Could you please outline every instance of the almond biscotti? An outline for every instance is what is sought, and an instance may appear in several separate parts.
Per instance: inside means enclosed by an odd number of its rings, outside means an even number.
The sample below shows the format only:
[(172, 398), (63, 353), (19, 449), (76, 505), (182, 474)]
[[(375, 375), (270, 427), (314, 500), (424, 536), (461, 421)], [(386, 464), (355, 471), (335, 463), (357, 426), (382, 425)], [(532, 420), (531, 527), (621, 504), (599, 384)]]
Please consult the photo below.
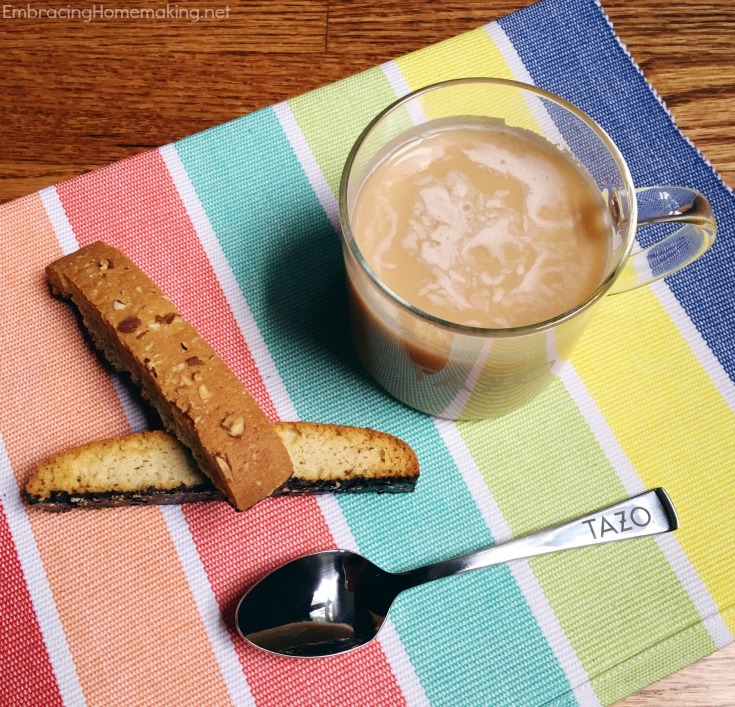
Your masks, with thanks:
[(404, 441), (390, 434), (366, 428), (309, 422), (274, 422), (274, 429), (284, 444), (290, 456), (294, 471), (290, 479), (275, 493), (280, 494), (310, 492), (318, 488), (323, 491), (348, 490), (413, 490), (419, 475), (419, 462), (413, 449)]
[[(200, 471), (187, 451), (173, 436), (162, 431), (133, 434), (120, 438), (92, 442), (54, 455), (40, 464), (29, 479), (24, 494), (26, 501), (45, 510), (62, 511), (79, 508), (182, 503), (223, 498)], [(274, 429), (283, 442), (289, 454), (294, 471), (286, 483), (275, 491), (273, 495), (337, 492), (364, 492), (393, 493), (413, 490), (419, 474), (419, 465), (415, 453), (405, 442), (391, 435), (369, 429), (304, 422), (274, 423)]]
[(199, 467), (237, 510), (247, 509), (280, 487), (292, 475), (290, 456), (266, 416), (235, 375), (149, 278), (123, 252), (98, 241), (47, 266), (46, 273), (53, 292), (72, 301), (78, 308), (94, 342), (114, 367), (129, 373), (144, 395), (156, 408), (168, 430), (189, 448)]

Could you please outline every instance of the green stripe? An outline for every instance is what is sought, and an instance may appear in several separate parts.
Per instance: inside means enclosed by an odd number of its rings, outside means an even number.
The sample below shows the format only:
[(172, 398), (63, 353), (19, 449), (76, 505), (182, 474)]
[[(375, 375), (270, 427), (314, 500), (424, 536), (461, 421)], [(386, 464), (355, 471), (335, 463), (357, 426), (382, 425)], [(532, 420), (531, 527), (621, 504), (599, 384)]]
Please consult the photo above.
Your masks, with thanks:
[(593, 679), (593, 685), (603, 704), (611, 705), (676, 671), (680, 670), (712, 653), (713, 649), (710, 637), (703, 629), (701, 622), (697, 623), (677, 634), (667, 637), (660, 642), (633, 656), (623, 663), (617, 665)]
[[(417, 451), (423, 468), (417, 491), (406, 496), (366, 496), (340, 499), (341, 507), (361, 550), (387, 569), (407, 568), (492, 544), (491, 535), (430, 418), (409, 410), (386, 396), (362, 373), (349, 343), (340, 245), (270, 109), (179, 142), (177, 149), (300, 417), (307, 419), (371, 426), (403, 436)], [(390, 615), (429, 698), (436, 704), (541, 704), (571, 689), (507, 567), (498, 568), (426, 586), (402, 596)], [(321, 91), (319, 100), (305, 100), (299, 110), (317, 110), (340, 100), (338, 86)], [(321, 123), (320, 132), (307, 135), (312, 145), (329, 143), (330, 125)], [(320, 125), (315, 114), (311, 124)]]
[[(288, 101), (289, 106), (333, 194), (337, 199), (343, 166), (354, 143), (367, 124), (381, 111), (393, 102), (396, 97), (383, 71), (379, 67), (313, 92), (307, 93)], [(445, 409), (457, 395), (453, 384), (442, 386), (443, 379), (457, 375), (450, 365), (433, 377), (432, 405), (439, 409)], [(397, 360), (392, 374), (396, 381), (415, 374), (415, 365), (405, 360)], [(405, 121), (403, 128), (399, 128), (402, 121), (399, 113), (391, 121), (392, 129), (408, 129), (411, 125), (407, 115), (402, 116)]]
[[(588, 675), (594, 679), (645, 649), (654, 647), (669, 636), (695, 624), (696, 640), (691, 642), (690, 663), (715, 649), (691, 600), (654, 538), (650, 538), (533, 559), (531, 566)], [(488, 424), (460, 423), (459, 430), (514, 535), (522, 535), (610, 504), (629, 495), (566, 389), (557, 381), (541, 396), (521, 411)], [(652, 660), (650, 682), (660, 676)], [(593, 685), (609, 685), (593, 679)], [(604, 701), (610, 696), (599, 694)]]
[(289, 100), (288, 103), (326, 180), (336, 197), (343, 165), (357, 137), (372, 119), (376, 115), (395, 100), (395, 95), (383, 71), (376, 67), (360, 74)]

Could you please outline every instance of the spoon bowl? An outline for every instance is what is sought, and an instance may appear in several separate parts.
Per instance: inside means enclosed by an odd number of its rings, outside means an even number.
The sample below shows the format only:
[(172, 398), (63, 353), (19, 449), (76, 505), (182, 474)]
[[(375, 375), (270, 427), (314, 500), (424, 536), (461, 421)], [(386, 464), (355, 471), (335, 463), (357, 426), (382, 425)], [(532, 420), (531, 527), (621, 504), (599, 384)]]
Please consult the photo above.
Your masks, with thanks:
[(358, 554), (348, 550), (331, 550), (308, 555), (289, 562), (264, 577), (241, 598), (236, 611), (237, 629), (244, 638), (257, 647), (275, 654), (298, 657), (323, 657), (348, 652), (368, 643), (377, 635), (395, 599), (400, 592), (427, 582), (501, 563), (542, 554), (673, 531), (679, 526), (673, 506), (664, 490), (658, 488), (564, 524), (460, 557), (401, 573), (387, 572)]
[(236, 614), (238, 630), (248, 641), (269, 652), (300, 657), (313, 657), (331, 655), (352, 650), (372, 640), (378, 632), (395, 598), (407, 585), (405, 576), (388, 573), (358, 554), (347, 550), (332, 550), (305, 556), (287, 563), (274, 571), (252, 587), (239, 603)]

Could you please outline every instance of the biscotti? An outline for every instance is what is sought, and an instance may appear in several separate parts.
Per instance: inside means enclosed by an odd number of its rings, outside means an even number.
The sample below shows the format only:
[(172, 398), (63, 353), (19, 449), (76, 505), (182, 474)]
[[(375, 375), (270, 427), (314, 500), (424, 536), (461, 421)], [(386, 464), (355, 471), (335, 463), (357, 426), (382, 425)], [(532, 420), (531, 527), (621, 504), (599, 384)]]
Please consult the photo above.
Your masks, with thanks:
[(263, 412), (234, 374), (150, 279), (124, 254), (107, 244), (96, 242), (62, 258), (47, 267), (46, 273), (53, 292), (72, 301), (78, 308), (93, 340), (114, 368), (128, 372), (160, 414), (166, 428), (188, 447), (201, 470), (237, 510), (247, 509), (282, 485), (291, 475), (290, 458), (283, 444)]
[[(73, 508), (93, 508), (134, 505), (168, 504), (220, 499), (221, 495), (198, 469), (188, 451), (175, 438), (163, 431), (132, 434), (121, 438), (93, 442), (55, 455), (39, 465), (27, 483), (24, 494), (26, 501), (46, 510), (63, 511)], [(391, 435), (368, 429), (303, 422), (274, 423), (274, 429), (282, 440), (289, 454), (294, 472), (284, 485), (275, 491), (273, 495), (337, 492), (375, 491), (381, 493), (413, 491), (419, 474), (419, 465), (415, 453), (405, 442)]]

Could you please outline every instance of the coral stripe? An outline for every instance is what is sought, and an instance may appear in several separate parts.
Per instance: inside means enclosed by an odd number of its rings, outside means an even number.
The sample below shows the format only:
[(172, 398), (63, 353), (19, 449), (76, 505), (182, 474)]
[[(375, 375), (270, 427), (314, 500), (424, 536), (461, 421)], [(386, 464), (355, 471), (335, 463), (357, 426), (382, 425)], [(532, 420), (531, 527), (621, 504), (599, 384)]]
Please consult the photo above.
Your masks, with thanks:
[(99, 239), (119, 248), (138, 264), (148, 264), (147, 272), (187, 318), (220, 355), (230, 354), (228, 363), (269, 416), (275, 420), (276, 413), (261, 376), (253, 361), (227, 301), (190, 223), (157, 151), (151, 151), (113, 166), (90, 173), (81, 178), (58, 185), (57, 191), (81, 247)]
[[(220, 704), (228, 698), (214, 670), (208, 644), (202, 651), (203, 630), (160, 510), (144, 509), (134, 514), (116, 510), (58, 516), (33, 510), (27, 513), (85, 696), (92, 703), (160, 703), (170, 695), (170, 686), (175, 680), (188, 695), (205, 693)], [(0, 340), (15, 342), (5, 350), (0, 375), (0, 427), (16, 480), (22, 485), (35, 464), (47, 455), (69, 445), (127, 432), (129, 427), (108, 374), (82, 338), (70, 308), (50, 298), (43, 274), (44, 266), (62, 253), (38, 195), (5, 206), (0, 213), (0, 230), (4, 243), (0, 251), (0, 264), (8, 287), (3, 291), (0, 330)], [(17, 322), (26, 323), (20, 336)], [(188, 640), (180, 641), (182, 631)]]
[[(224, 294), (162, 160), (158, 153), (147, 153), (58, 188), (59, 195), (81, 246), (100, 238), (128, 253), (172, 298), (181, 311), (232, 368), (273, 420), (277, 414)], [(298, 555), (335, 546), (333, 538), (314, 498), (267, 500), (244, 514), (235, 514), (226, 504), (201, 504), (185, 508), (185, 515), (195, 544), (226, 620), (231, 627), (233, 603), (246, 587), (269, 570)], [(249, 648), (233, 636), (234, 645), (256, 702), (267, 704), (326, 703), (333, 704), (401, 704), (403, 697), (378, 644), (354, 654), (318, 663), (273, 658)], [(362, 677), (369, 670), (391, 677), (367, 685)]]
[(0, 705), (62, 705), (62, 700), (27, 586), (2, 504), (0, 504), (0, 606), (2, 610), (2, 620), (0, 624)]

